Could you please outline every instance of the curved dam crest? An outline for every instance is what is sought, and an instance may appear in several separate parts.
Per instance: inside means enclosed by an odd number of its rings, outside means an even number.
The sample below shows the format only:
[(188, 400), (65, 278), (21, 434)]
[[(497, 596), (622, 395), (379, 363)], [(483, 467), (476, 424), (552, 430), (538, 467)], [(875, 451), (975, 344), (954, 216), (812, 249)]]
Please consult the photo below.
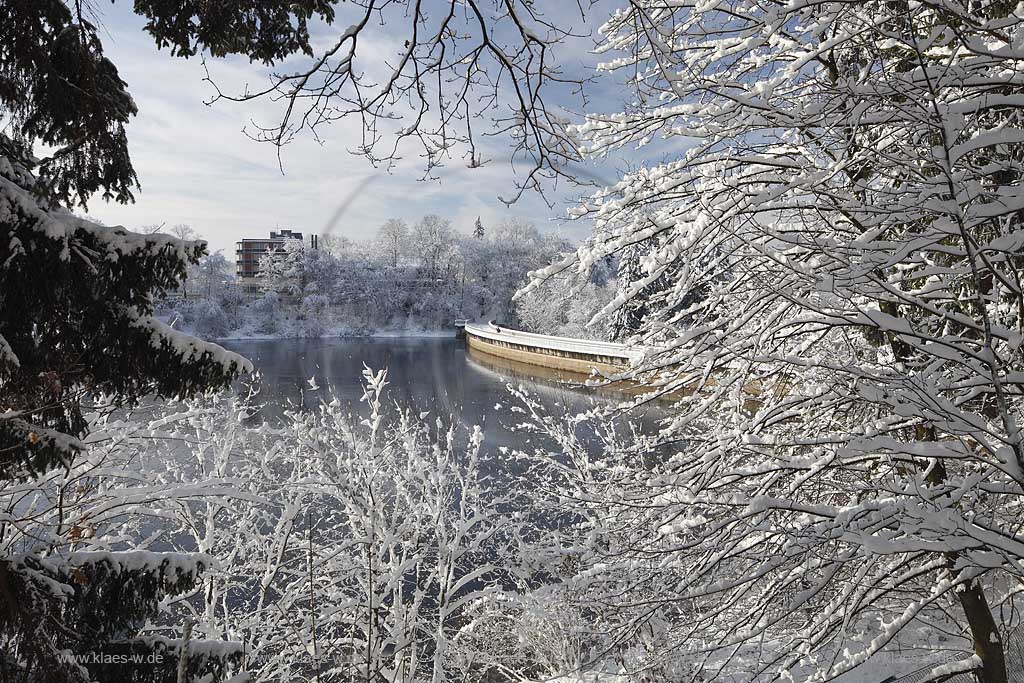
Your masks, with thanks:
[(615, 376), (627, 370), (631, 363), (643, 357), (645, 349), (621, 344), (543, 335), (505, 328), (492, 324), (482, 324), (466, 323), (463, 327), (467, 346), (473, 350), (510, 361), (527, 365), (570, 373), (583, 382), (593, 378), (595, 371), (601, 376)]

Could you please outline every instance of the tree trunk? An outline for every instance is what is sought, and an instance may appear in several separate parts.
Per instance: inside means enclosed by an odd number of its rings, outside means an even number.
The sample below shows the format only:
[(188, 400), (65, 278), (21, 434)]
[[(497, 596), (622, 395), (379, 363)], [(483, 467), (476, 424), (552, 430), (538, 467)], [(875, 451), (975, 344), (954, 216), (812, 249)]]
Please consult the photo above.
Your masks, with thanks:
[(973, 639), (975, 652), (983, 664), (978, 676), (981, 683), (1007, 683), (1007, 671), (1003, 643), (983, 590), (980, 585), (973, 581), (966, 589), (957, 593), (958, 597), (966, 615)]
[[(964, 589), (956, 593), (965, 614), (973, 643), (975, 654), (981, 659), (981, 668), (978, 672), (978, 680), (982, 683), (1008, 683), (1003, 643), (982, 586), (973, 579)], [(940, 485), (947, 481), (947, 471), (941, 459), (937, 458), (927, 475), (927, 481), (933, 485)], [(934, 425), (920, 426), (915, 429), (916, 439), (921, 442), (938, 442), (938, 434)], [(889, 334), (889, 343), (898, 361), (902, 361), (909, 356), (905, 343)], [(954, 573), (959, 553), (949, 552), (945, 554), (950, 572)]]

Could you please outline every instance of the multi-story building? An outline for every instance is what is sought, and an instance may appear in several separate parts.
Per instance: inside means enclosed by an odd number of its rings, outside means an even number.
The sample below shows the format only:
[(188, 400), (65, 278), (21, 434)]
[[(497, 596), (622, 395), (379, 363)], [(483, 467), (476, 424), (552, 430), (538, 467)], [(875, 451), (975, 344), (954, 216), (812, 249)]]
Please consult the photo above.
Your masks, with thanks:
[(284, 229), (276, 231), (270, 231), (270, 238), (245, 238), (236, 243), (236, 275), (241, 283), (245, 284), (258, 276), (260, 259), (269, 251), (275, 252), (283, 252), (286, 240), (295, 239), (302, 241), (303, 234)]

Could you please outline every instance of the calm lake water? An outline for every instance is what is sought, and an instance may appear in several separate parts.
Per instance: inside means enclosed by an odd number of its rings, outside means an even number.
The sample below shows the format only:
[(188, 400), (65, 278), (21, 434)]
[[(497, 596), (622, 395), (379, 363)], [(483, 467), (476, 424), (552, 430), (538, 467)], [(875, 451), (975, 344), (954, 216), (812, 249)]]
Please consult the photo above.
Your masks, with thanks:
[[(487, 446), (521, 446), (529, 443), (529, 438), (515, 431), (516, 416), (509, 413), (508, 407), (517, 403), (505, 387), (509, 384), (521, 386), (534, 395), (551, 411), (578, 413), (596, 404), (607, 406), (617, 405), (623, 398), (616, 394), (602, 394), (578, 385), (579, 379), (505, 361), (466, 348), (464, 342), (451, 338), (403, 338), (303, 339), (244, 341), (223, 341), (219, 344), (249, 357), (262, 376), (262, 396), (272, 404), (311, 407), (334, 396), (344, 402), (357, 403), (362, 395), (362, 373), (364, 364), (375, 370), (388, 368), (387, 401), (455, 420), (465, 426), (479, 425), (484, 429)], [(654, 419), (649, 411), (643, 416), (646, 423)], [(311, 389), (308, 381), (314, 378), (318, 389)]]

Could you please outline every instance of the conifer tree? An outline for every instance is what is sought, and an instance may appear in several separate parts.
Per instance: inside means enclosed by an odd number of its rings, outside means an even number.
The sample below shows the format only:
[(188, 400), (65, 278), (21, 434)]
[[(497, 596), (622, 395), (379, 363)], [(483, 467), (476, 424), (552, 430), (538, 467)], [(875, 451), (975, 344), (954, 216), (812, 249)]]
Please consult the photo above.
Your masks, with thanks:
[[(82, 440), (89, 428), (82, 406), (101, 395), (114, 404), (132, 404), (147, 395), (182, 396), (225, 386), (250, 364), (242, 357), (170, 329), (151, 315), (153, 297), (177, 287), (189, 264), (198, 261), (206, 245), (159, 234), (142, 235), (92, 223), (46, 201), (46, 190), (31, 172), (32, 163), (23, 147), (6, 137), (0, 138), (0, 265), (0, 486), (30, 486), (29, 482), (56, 467), (68, 468), (84, 447)], [(153, 553), (67, 553), (59, 531), (46, 539), (27, 534), (24, 554), (0, 556), (0, 681), (174, 681), (179, 642), (138, 638), (138, 629), (157, 614), (161, 599), (191, 589), (209, 559), (191, 556), (164, 556)], [(224, 673), (230, 650), (205, 648), (203, 655), (188, 658), (186, 670), (195, 676)], [(21, 533), (17, 518), (0, 526), (0, 534)]]
[[(686, 268), (680, 260), (663, 269), (658, 267), (651, 257), (661, 247), (657, 238), (648, 238), (624, 248), (618, 256), (616, 281), (620, 302), (611, 314), (609, 324), (614, 339), (624, 340), (644, 332), (650, 332), (647, 323), (656, 317), (672, 319), (707, 296), (710, 286), (714, 281), (723, 279), (726, 275), (716, 274), (709, 281), (691, 282), (682, 277)], [(688, 316), (684, 312), (676, 321), (684, 324), (689, 322)]]
[[(239, 356), (171, 329), (152, 316), (154, 298), (179, 286), (187, 271), (205, 252), (205, 244), (160, 234), (140, 234), (78, 218), (67, 209), (97, 194), (128, 203), (139, 183), (128, 153), (125, 126), (137, 109), (113, 63), (105, 57), (97, 28), (86, 19), (88, 3), (67, 4), (59, 0), (2, 0), (0, 10), (0, 111), (11, 132), (0, 139), (0, 486), (27, 486), (53, 468), (69, 468), (83, 449), (88, 426), (83, 406), (100, 397), (114, 405), (130, 405), (147, 396), (186, 396), (226, 386), (250, 364)], [(69, 553), (59, 531), (39, 537), (25, 536), (22, 554), (0, 556), (0, 681), (180, 681), (178, 659), (183, 642), (139, 636), (139, 628), (156, 616), (162, 599), (191, 590), (209, 557), (137, 552)], [(165, 2), (137, 1), (135, 10), (149, 19), (146, 31), (175, 54), (189, 56), (204, 48), (218, 56), (237, 52), (268, 63), (298, 51), (309, 52), (306, 21), (315, 13), (330, 21), (333, 3), (323, 0), (282, 3), (271, 0), (248, 0), (236, 3)], [(235, 652), (233, 645), (204, 643), (192, 649), (181, 671), (188, 680), (221, 680)], [(4, 519), (0, 535), (21, 534), (16, 519)], [(30, 151), (37, 142), (55, 151), (38, 161)]]
[(485, 235), (484, 227), (483, 226), (480, 217), (478, 217), (475, 222), (473, 233), (473, 237), (477, 239), (483, 239)]

